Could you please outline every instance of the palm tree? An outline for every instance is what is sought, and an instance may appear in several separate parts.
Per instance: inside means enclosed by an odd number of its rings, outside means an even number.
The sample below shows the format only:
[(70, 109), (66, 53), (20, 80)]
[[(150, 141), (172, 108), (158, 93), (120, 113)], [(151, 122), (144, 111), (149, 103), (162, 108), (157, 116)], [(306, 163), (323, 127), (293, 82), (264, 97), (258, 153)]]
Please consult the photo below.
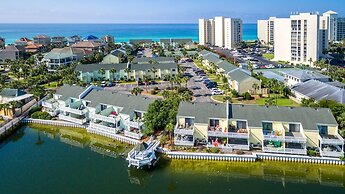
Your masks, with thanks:
[(139, 87), (136, 87), (131, 90), (131, 94), (136, 95), (136, 96), (142, 93), (143, 90)]
[(169, 132), (170, 145), (173, 145), (172, 140), (172, 133), (174, 129), (174, 125), (170, 122), (166, 125), (165, 129), (168, 133)]
[(144, 74), (143, 79), (145, 84), (146, 92), (148, 92), (148, 85), (150, 80), (149, 76), (145, 75)]
[(181, 101), (191, 101), (192, 97), (192, 95), (187, 91), (183, 92), (181, 95), (180, 93), (180, 97)]
[(129, 78), (129, 73), (132, 71), (128, 68), (127, 67), (124, 71), (127, 75), (127, 82)]
[(232, 98), (230, 96), (226, 96), (223, 98), (223, 102), (229, 101), (228, 102), (232, 103)]
[(128, 62), (131, 63), (133, 62), (134, 58), (132, 55), (128, 55), (127, 58)]
[(156, 74), (158, 71), (156, 67), (153, 67), (151, 70), (154, 76), (154, 79), (157, 77)]
[(105, 70), (106, 69), (103, 68), (99, 69), (98, 73), (102, 75), (102, 80), (104, 80)]
[(310, 64), (310, 68), (312, 66), (311, 63), (312, 65), (313, 59), (311, 57), (308, 61)]
[(115, 80), (115, 73), (117, 72), (115, 68), (111, 68), (109, 71), (112, 75), (113, 76), (113, 80)]

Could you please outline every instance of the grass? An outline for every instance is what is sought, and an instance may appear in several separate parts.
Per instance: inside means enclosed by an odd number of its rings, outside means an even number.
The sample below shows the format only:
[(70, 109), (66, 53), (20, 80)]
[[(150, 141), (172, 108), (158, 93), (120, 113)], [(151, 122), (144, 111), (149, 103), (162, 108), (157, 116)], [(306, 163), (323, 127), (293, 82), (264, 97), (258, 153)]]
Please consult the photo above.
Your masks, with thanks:
[(274, 58), (274, 54), (270, 53), (266, 53), (262, 55), (265, 59), (270, 60), (272, 60)]
[(44, 87), (47, 89), (53, 89), (58, 87), (58, 82), (54, 81), (56, 82), (52, 82), (45, 84), (44, 83)]
[[(280, 97), (278, 97), (277, 100), (277, 106), (300, 106), (299, 104), (288, 98)], [(269, 98), (259, 98), (261, 99), (257, 99), (256, 102), (255, 100), (256, 104), (261, 105), (265, 105), (265, 100)], [(275, 98), (274, 99), (275, 101)]]

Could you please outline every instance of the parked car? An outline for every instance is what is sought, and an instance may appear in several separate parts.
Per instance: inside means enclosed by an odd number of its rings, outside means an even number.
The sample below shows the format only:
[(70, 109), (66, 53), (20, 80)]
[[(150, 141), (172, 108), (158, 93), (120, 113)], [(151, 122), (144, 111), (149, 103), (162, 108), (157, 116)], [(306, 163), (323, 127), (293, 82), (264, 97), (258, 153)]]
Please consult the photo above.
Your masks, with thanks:
[(187, 59), (186, 62), (195, 62), (191, 59)]
[(106, 87), (106, 81), (102, 81), (101, 83), (101, 87)]

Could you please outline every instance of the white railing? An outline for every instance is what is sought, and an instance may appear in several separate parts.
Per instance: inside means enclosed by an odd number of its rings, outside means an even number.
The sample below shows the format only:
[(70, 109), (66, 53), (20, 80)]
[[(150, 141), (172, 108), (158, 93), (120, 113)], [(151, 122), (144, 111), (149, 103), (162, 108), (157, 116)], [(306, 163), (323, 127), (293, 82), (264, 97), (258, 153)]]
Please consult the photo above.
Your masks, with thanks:
[(263, 139), (265, 140), (274, 141), (284, 141), (284, 137), (283, 136), (269, 135), (263, 135)]
[(90, 127), (96, 130), (98, 130), (110, 132), (115, 134), (116, 132), (116, 128), (114, 127), (110, 127), (99, 124), (93, 123), (91, 121), (90, 126)]
[(233, 149), (242, 150), (249, 150), (249, 145), (245, 145), (233, 144), (229, 144), (227, 145)]
[(194, 146), (194, 142), (192, 141), (178, 140), (174, 140), (174, 144), (176, 145), (185, 146)]
[(99, 114), (91, 113), (89, 117), (91, 118), (89, 119), (95, 119), (111, 123), (115, 124), (118, 120), (116, 117), (104, 116)]
[(290, 154), (305, 155), (307, 154), (306, 149), (299, 149), (289, 148), (285, 148), (281, 147), (281, 148), (263, 147), (263, 150), (264, 152), (277, 153)]
[(306, 138), (302, 137), (287, 136), (285, 136), (285, 142), (289, 142), (300, 143), (306, 143)]
[(140, 129), (140, 128), (143, 124), (143, 122), (138, 121), (140, 122), (138, 122), (126, 120), (125, 122), (125, 126), (126, 125), (133, 128)]
[(263, 147), (263, 151), (265, 152), (278, 153), (285, 153), (285, 151), (283, 147), (279, 148), (265, 147)]
[(338, 157), (344, 156), (344, 152), (330, 151), (321, 151), (320, 153), (322, 157), (335, 157), (340, 158)]
[(85, 124), (87, 121), (87, 119), (79, 119), (68, 116), (67, 116), (60, 114), (59, 117), (60, 120), (64, 120), (67, 121), (81, 125)]
[(42, 104), (42, 106), (48, 108), (53, 109), (53, 104), (49, 102), (43, 101)]
[(249, 139), (249, 133), (240, 133), (230, 132), (214, 131), (209, 131), (207, 132), (208, 136), (215, 137), (223, 137), (234, 138), (245, 139)]
[(69, 107), (65, 107), (64, 106), (60, 107), (60, 110), (66, 112), (72, 113), (78, 115), (84, 115), (87, 111), (87, 109), (86, 108), (82, 110), (74, 109)]
[(322, 145), (323, 144), (338, 145), (342, 145), (344, 144), (344, 140), (343, 139), (340, 135), (336, 134), (338, 135), (334, 135), (338, 138), (336, 139), (328, 139), (324, 138), (319, 135), (319, 139)]
[(193, 135), (194, 133), (194, 129), (183, 129), (175, 128), (174, 133), (174, 134), (189, 135)]
[(125, 130), (124, 133), (124, 135), (131, 138), (140, 140), (143, 136), (143, 134), (142, 133), (138, 133), (132, 132)]

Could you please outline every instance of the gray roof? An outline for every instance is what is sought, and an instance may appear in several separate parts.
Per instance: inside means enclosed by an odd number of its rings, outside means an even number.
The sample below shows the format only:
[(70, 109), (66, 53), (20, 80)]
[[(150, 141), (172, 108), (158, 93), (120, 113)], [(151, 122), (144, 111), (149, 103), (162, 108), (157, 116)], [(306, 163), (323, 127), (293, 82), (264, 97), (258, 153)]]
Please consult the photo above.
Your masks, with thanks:
[(207, 54), (209, 55), (206, 55), (203, 57), (205, 61), (206, 59), (208, 62), (212, 62), (216, 65), (222, 62), (223, 61), (216, 56), (212, 54)]
[(121, 52), (125, 57), (126, 55), (126, 51), (125, 51), (121, 49), (117, 49), (112, 51), (111, 51), (109, 55), (114, 55), (112, 56), (118, 57)]
[(211, 55), (210, 54), (215, 56), (219, 58), (219, 55), (214, 53), (207, 50), (203, 50), (198, 53), (203, 56), (203, 57), (207, 55)]
[(0, 95), (0, 96), (5, 97), (15, 97), (20, 96), (25, 94), (25, 92), (21, 90), (17, 89), (16, 89), (5, 88), (1, 90)]
[[(301, 123), (304, 129), (311, 130), (318, 130), (317, 124), (323, 124), (338, 125), (330, 109), (322, 108), (294, 107), (265, 106), (253, 105), (229, 104), (228, 111), (228, 119), (240, 119), (248, 121), (248, 126), (262, 128), (262, 121), (290, 122), (294, 122)], [(208, 103), (194, 103), (182, 102), (179, 107), (178, 116), (186, 116), (195, 117), (195, 123), (203, 123), (208, 124), (210, 118), (227, 118), (226, 110), (227, 103), (220, 104)]]
[(241, 82), (246, 80), (249, 79), (257, 80), (258, 82), (258, 80), (253, 77), (249, 75), (241, 69), (238, 69), (228, 72), (228, 76), (229, 75), (231, 80), (235, 80), (240, 83)]
[(297, 85), (292, 88), (292, 91), (300, 93), (307, 97), (315, 99), (317, 101), (323, 100), (324, 99), (337, 101), (338, 103), (345, 104), (345, 89), (340, 88), (330, 85), (327, 83), (322, 82), (315, 80), (311, 80), (304, 82)]
[(56, 94), (61, 95), (60, 99), (58, 100), (65, 101), (71, 97), (78, 98), (81, 93), (86, 90), (86, 88), (78, 86), (68, 85), (63, 85), (63, 86), (57, 89)]
[(136, 58), (134, 59), (134, 63), (149, 63), (150, 61), (159, 63), (166, 62), (174, 62), (175, 60), (175, 58), (171, 57), (144, 57), (140, 58)]
[[(97, 71), (102, 68), (106, 70), (109, 70), (113, 68), (118, 72), (127, 68), (127, 63), (120, 63), (118, 64), (82, 64), (77, 66), (75, 70), (77, 71), (86, 72), (92, 72)], [(144, 71), (155, 68), (163, 70), (170, 70), (178, 67), (176, 63), (162, 63), (160, 64), (130, 64), (131, 68), (131, 70), (135, 70), (140, 71), (140, 70)]]
[(135, 110), (142, 111), (147, 111), (149, 104), (153, 102), (155, 99), (140, 96), (136, 96), (132, 95), (113, 92), (109, 91), (101, 90), (96, 90), (94, 89), (88, 94), (83, 99), (91, 102), (88, 106), (96, 108), (98, 104), (105, 104), (112, 105), (120, 107), (123, 107), (123, 110), (120, 112), (126, 114), (131, 114), (131, 112)]
[(226, 118), (226, 104), (206, 103), (196, 103), (198, 102), (191, 103), (185, 102), (181, 102), (179, 106), (178, 113), (179, 116), (186, 116), (195, 117), (195, 123), (209, 123), (209, 119), (212, 118)]
[(149, 44), (154, 42), (153, 41), (152, 39), (130, 39), (129, 42), (130, 44), (134, 44), (149, 43)]
[(317, 72), (306, 70), (288, 70), (281, 73), (286, 74), (292, 76), (301, 80), (302, 81), (313, 79), (327, 79), (331, 78), (327, 76), (319, 73)]
[(294, 107), (272, 106), (246, 105), (238, 104), (230, 104), (229, 111), (229, 118), (239, 119), (243, 119), (248, 121), (248, 126), (253, 127), (262, 127), (262, 121), (272, 121), (293, 122), (297, 122), (301, 123), (304, 129), (311, 130), (317, 130), (317, 124), (333, 124), (338, 125), (330, 109), (322, 108), (314, 109), (316, 108), (300, 107)]
[(68, 47), (64, 47), (66, 48), (55, 48), (49, 52), (50, 53), (45, 54), (44, 58), (47, 59), (62, 59), (72, 57), (78, 55), (85, 55), (85, 51), (83, 49)]
[(337, 87), (345, 89), (345, 84), (337, 81), (332, 81), (334, 82), (327, 82), (327, 84)]
[(222, 62), (218, 64), (218, 67), (222, 68), (226, 73), (233, 70), (238, 68), (238, 67), (226, 61), (222, 61)]

